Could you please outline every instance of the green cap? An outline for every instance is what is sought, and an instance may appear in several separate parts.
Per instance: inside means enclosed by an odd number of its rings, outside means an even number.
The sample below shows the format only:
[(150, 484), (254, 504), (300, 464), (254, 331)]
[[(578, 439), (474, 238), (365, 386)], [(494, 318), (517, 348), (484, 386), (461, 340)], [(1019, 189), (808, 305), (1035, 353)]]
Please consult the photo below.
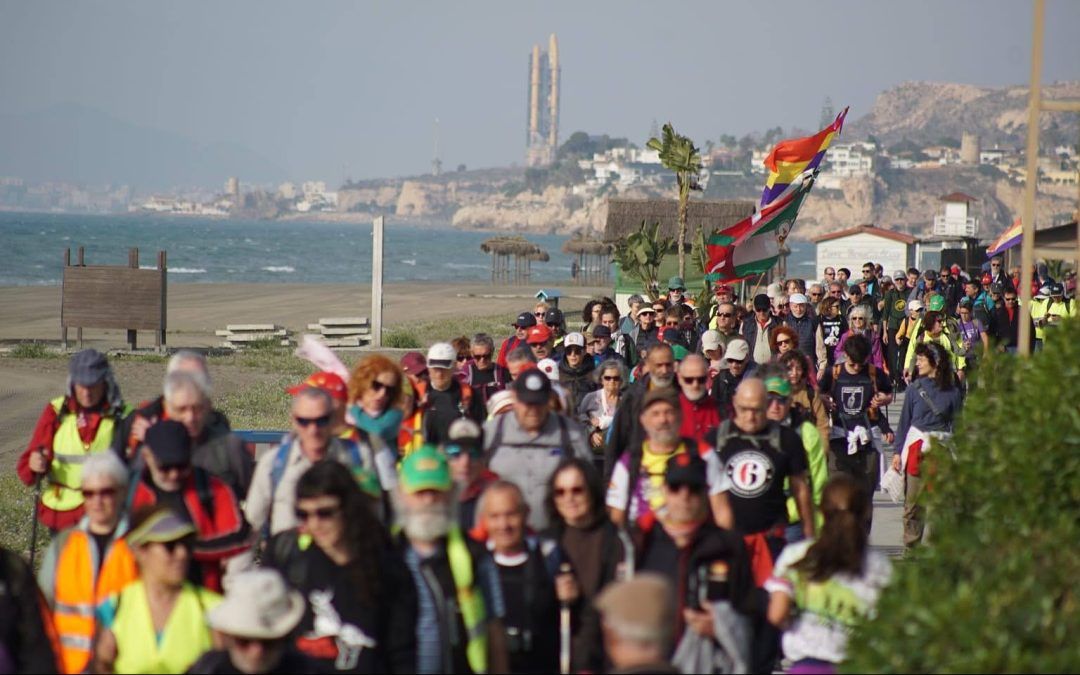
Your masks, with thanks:
[(932, 294), (928, 301), (928, 307), (929, 311), (942, 311), (945, 306), (945, 297), (939, 294)]
[(380, 482), (375, 472), (364, 468), (353, 468), (353, 476), (362, 492), (369, 496), (377, 499), (381, 497), (382, 493)]
[(771, 376), (765, 379), (765, 386), (768, 393), (778, 394), (782, 396), (787, 397), (791, 395), (791, 384), (787, 379), (779, 376)]
[(668, 290), (686, 290), (685, 284), (683, 278), (677, 275), (673, 276), (669, 279), (668, 286)]
[(434, 446), (424, 445), (408, 455), (402, 463), (400, 471), (401, 487), (406, 493), (413, 493), (425, 490), (449, 491), (452, 486), (452, 480), (446, 456)]
[(676, 361), (681, 361), (685, 359), (690, 353), (688, 349), (679, 344), (671, 345), (673, 353), (673, 356)]

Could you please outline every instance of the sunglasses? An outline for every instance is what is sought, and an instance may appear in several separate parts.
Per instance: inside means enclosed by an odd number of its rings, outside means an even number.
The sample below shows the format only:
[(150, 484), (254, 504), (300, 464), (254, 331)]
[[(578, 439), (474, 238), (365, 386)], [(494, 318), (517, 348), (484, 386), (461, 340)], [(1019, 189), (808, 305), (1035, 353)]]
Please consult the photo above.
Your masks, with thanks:
[(831, 296), (835, 296), (838, 297), (842, 294), (840, 290), (832, 290), (828, 292)]
[(718, 313), (717, 317), (724, 318), (731, 318), (735, 315), (734, 314), (729, 312), (725, 312), (721, 313)]
[(1014, 297), (1006, 297), (1004, 298), (1005, 302), (1016, 302), (1018, 298)]
[(468, 361), (471, 355), (469, 354), (458, 354), (456, 358), (457, 362), (459, 362), (459, 363)]
[(864, 321), (867, 320), (863, 317), (851, 317), (851, 320), (854, 321)]
[(862, 270), (862, 272), (864, 275), (868, 275), (872, 273), (872, 270), (866, 269)]
[(580, 354), (584, 352), (584, 348), (577, 346), (569, 346), (571, 347), (566, 347), (565, 352), (568, 354)]
[(81, 492), (84, 499), (88, 500), (96, 497), (100, 497), (104, 499), (110, 499), (115, 497), (117, 493), (117, 488), (106, 488), (97, 490), (87, 489), (83, 488)]
[(459, 444), (446, 444), (443, 449), (448, 458), (454, 459), (453, 458), (463, 455), (467, 455), (473, 458), (477, 458), (482, 456), (482, 448), (467, 447)]
[(192, 547), (191, 539), (185, 538), (166, 542), (154, 542), (162, 547), (169, 555), (175, 554), (176, 550), (183, 549), (189, 552)]
[(278, 639), (264, 639), (243, 637), (232, 635), (231, 638), (234, 644), (241, 649), (249, 649), (255, 645), (259, 645), (264, 649), (278, 641)]
[(486, 361), (492, 358), (492, 352), (477, 353), (473, 352), (472, 357), (475, 361)]
[(540, 318), (542, 319), (545, 315), (545, 312), (535, 312), (534, 315), (535, 317)]
[(810, 297), (819, 297), (823, 294), (820, 292), (811, 292), (809, 293)]
[(704, 487), (697, 484), (686, 482), (669, 482), (665, 484), (669, 491), (673, 493), (679, 493), (685, 490), (694, 493), (702, 490)]
[(189, 469), (191, 464), (170, 464), (168, 465), (163, 465), (159, 466), (159, 471), (163, 473), (168, 473), (172, 472), (181, 473)]
[(744, 363), (746, 359), (736, 359), (728, 358), (727, 360), (729, 364), (735, 364), (739, 365)]
[(675, 321), (666, 321), (665, 324), (666, 327), (676, 327), (681, 323), (677, 320), (673, 320)]
[(789, 339), (784, 339), (782, 340), (777, 340), (776, 342), (778, 346), (789, 345), (793, 342)]
[(789, 303), (779, 303), (776, 305), (777, 309), (785, 309), (789, 307)]
[(555, 497), (559, 498), (567, 496), (572, 496), (577, 497), (585, 495), (585, 488), (581, 486), (575, 486), (570, 488), (555, 488), (554, 493)]
[(388, 384), (374, 379), (371, 386), (373, 390), (377, 393), (386, 390), (391, 391), (396, 390), (398, 385), (396, 383), (392, 384)]
[(329, 425), (331, 418), (331, 414), (327, 414), (316, 418), (311, 418), (296, 416), (293, 417), (294, 421), (300, 426), (305, 428), (309, 426), (314, 425), (319, 428), (324, 428)]
[(684, 383), (690, 385), (704, 385), (707, 381), (707, 376), (700, 376), (698, 377), (683, 377), (681, 378)]
[(312, 510), (308, 510), (297, 507), (294, 511), (296, 519), (301, 522), (305, 522), (312, 518), (325, 521), (330, 519), (337, 515), (340, 511), (340, 507), (322, 507)]
[(617, 382), (621, 381), (621, 376), (608, 376), (604, 375), (602, 379), (605, 381), (612, 382)]
[(774, 393), (769, 393), (767, 397), (769, 403), (787, 404), (788, 400), (789, 400), (787, 396), (782, 395)]

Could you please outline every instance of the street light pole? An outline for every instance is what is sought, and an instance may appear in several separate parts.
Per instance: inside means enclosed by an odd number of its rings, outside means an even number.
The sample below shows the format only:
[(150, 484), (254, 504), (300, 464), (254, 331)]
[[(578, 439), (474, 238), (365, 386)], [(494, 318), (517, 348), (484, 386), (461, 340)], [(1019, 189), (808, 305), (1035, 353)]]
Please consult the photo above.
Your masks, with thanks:
[(1029, 92), (1025, 187), (1022, 217), (1021, 260), (1019, 324), (1017, 349), (1020, 355), (1029, 355), (1032, 329), (1030, 315), (1032, 296), (1031, 282), (1034, 264), (1035, 204), (1038, 177), (1039, 121), (1041, 105), (1041, 79), (1045, 14), (1045, 0), (1034, 0), (1034, 16), (1032, 38), (1031, 72)]

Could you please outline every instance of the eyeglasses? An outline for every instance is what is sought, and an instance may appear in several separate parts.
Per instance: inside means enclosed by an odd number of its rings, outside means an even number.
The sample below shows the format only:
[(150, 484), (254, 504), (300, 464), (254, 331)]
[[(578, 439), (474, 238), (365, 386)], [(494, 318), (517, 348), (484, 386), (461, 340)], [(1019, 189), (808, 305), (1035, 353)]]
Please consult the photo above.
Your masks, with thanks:
[(991, 263), (991, 267), (1000, 267), (1000, 264), (996, 263)]
[(706, 384), (707, 380), (707, 376), (700, 376), (698, 377), (681, 377), (682, 382), (688, 385), (695, 385), (700, 386)]
[(189, 469), (191, 464), (170, 464), (168, 465), (160, 465), (158, 468), (161, 473), (171, 473), (169, 472), (181, 473)]
[(546, 312), (540, 311), (541, 312), (536, 312), (535, 311), (534, 316), (541, 319), (545, 316)]
[(672, 483), (665, 483), (668, 490), (673, 493), (679, 493), (684, 490), (695, 493), (703, 489), (703, 486), (697, 484), (685, 482), (674, 482)]
[(775, 393), (770, 393), (766, 396), (769, 404), (775, 403), (785, 405), (788, 403), (789, 398), (785, 396)]
[(743, 413), (764, 414), (766, 409), (762, 408), (751, 407), (745, 406), (735, 405), (735, 411), (739, 413)]
[(740, 365), (744, 363), (746, 359), (738, 359), (728, 358), (727, 361), (730, 364), (736, 365)]
[(724, 318), (731, 318), (735, 315), (733, 313), (725, 312), (721, 313), (718, 313), (717, 317)]
[(475, 448), (471, 446), (465, 446), (454, 443), (450, 443), (443, 446), (443, 449), (448, 458), (452, 459), (463, 455), (467, 455), (473, 458), (479, 458), (482, 454), (482, 448)]
[(777, 309), (784, 309), (789, 307), (789, 303), (778, 303), (776, 306)]
[(462, 362), (468, 361), (471, 355), (469, 354), (458, 354), (456, 358), (457, 362), (461, 363)]
[(869, 269), (865, 269), (861, 271), (864, 275), (868, 275), (872, 274), (873, 271)]
[(308, 510), (297, 507), (294, 511), (295, 516), (298, 521), (303, 522), (313, 518), (324, 521), (335, 517), (340, 511), (340, 507), (322, 507), (312, 510)]
[(386, 390), (392, 391), (397, 389), (397, 383), (389, 384), (383, 382), (378, 380), (374, 380), (371, 385), (372, 389), (377, 393)]
[(842, 294), (840, 290), (829, 290), (829, 295), (833, 296), (838, 297)]
[(280, 639), (265, 639), (244, 637), (233, 635), (231, 637), (234, 644), (242, 650), (247, 650), (254, 646), (259, 645), (262, 649), (266, 649)]
[(294, 421), (300, 426), (305, 428), (311, 425), (314, 425), (319, 428), (323, 428), (329, 425), (331, 418), (331, 414), (327, 414), (320, 417), (314, 418), (310, 418), (297, 416), (293, 416)]
[(81, 491), (84, 500), (89, 500), (96, 497), (100, 497), (104, 499), (110, 499), (115, 497), (117, 493), (117, 488), (105, 488), (97, 490), (87, 489), (83, 488)]
[(1004, 298), (1005, 302), (1014, 302), (1018, 301), (1016, 297), (1009, 297), (1007, 296)]
[(665, 322), (665, 326), (668, 327), (678, 327), (678, 326), (680, 322), (677, 320), (670, 320)]
[(556, 498), (559, 498), (570, 496), (579, 497), (585, 495), (585, 489), (581, 485), (568, 488), (554, 488), (554, 494)]
[(792, 341), (789, 339), (784, 338), (786, 339), (778, 339), (775, 343), (779, 346), (787, 345), (791, 345)]
[(486, 352), (480, 353), (472, 352), (472, 358), (476, 361), (485, 361), (490, 360), (492, 356), (492, 352)]
[(866, 321), (865, 317), (857, 316), (851, 317), (852, 322), (853, 321)]
[(812, 297), (816, 298), (821, 296), (823, 294), (820, 292), (810, 292), (809, 294), (811, 298)]
[(565, 352), (568, 354), (581, 354), (585, 351), (582, 347), (576, 346), (570, 346), (565, 348)]
[(605, 375), (602, 379), (605, 381), (610, 382), (620, 382), (621, 380), (621, 376), (609, 376)]

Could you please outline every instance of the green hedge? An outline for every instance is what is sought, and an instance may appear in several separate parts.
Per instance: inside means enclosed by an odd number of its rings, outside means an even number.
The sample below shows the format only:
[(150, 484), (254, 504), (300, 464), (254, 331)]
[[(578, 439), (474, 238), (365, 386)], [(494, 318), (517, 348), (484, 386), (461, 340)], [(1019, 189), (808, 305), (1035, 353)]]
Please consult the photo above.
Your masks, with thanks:
[(1046, 350), (1026, 360), (1004, 355), (986, 360), (980, 371), (976, 390), (969, 397), (950, 452), (937, 453), (932, 489), (925, 497), (929, 510), (931, 542), (912, 559), (896, 565), (896, 578), (881, 598), (876, 618), (857, 628), (850, 641), (850, 659), (844, 669), (851, 672), (1075, 672), (1080, 666), (1080, 352), (1080, 320), (1073, 319), (1051, 333)]

